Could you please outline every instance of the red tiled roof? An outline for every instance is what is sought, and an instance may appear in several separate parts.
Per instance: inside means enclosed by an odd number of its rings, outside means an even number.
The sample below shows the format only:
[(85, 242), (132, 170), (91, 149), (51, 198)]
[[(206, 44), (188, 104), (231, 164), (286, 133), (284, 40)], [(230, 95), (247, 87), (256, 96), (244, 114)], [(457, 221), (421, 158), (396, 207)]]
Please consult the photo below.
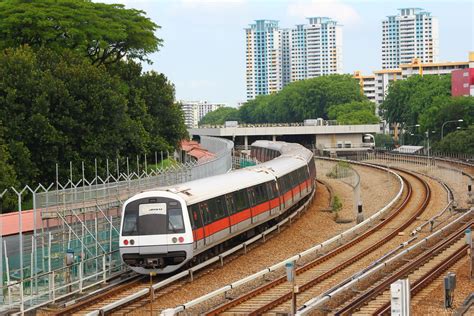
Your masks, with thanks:
[(206, 159), (204, 160), (206, 160), (211, 158), (215, 156), (214, 154), (210, 152), (205, 149), (201, 148), (199, 143), (195, 141), (191, 141), (183, 140), (181, 143), (181, 148), (189, 155), (194, 157), (198, 160)]

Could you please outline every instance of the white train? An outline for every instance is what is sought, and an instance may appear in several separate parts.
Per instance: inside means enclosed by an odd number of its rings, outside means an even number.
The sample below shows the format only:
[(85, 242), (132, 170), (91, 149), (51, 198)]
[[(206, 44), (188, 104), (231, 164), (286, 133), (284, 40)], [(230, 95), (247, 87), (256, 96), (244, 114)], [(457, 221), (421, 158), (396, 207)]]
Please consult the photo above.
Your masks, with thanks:
[(154, 272), (162, 274), (173, 272), (187, 264), (199, 262), (224, 250), (238, 242), (268, 227), (272, 222), (288, 215), (287, 211), (315, 189), (316, 172), (312, 152), (300, 145), (281, 142), (257, 141), (251, 145), (251, 154), (263, 163), (224, 174), (180, 184), (173, 187), (160, 188), (140, 193), (127, 200), (123, 205), (120, 235), (120, 254), (123, 261), (134, 271), (144, 274)]

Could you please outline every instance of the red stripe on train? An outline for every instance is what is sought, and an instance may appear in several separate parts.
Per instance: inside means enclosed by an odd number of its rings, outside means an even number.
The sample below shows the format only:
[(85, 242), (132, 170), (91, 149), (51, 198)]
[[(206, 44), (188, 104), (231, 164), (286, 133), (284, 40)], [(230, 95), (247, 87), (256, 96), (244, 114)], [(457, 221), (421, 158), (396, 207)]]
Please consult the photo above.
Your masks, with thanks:
[[(204, 234), (209, 237), (211, 235), (227, 228), (229, 228), (229, 217), (225, 217), (215, 222), (205, 226), (204, 228), (200, 228), (193, 231), (194, 241), (198, 241), (204, 238)], [(268, 202), (268, 201), (258, 205), (252, 208), (253, 212), (253, 216), (258, 215), (264, 212), (279, 206), (280, 204), (280, 197), (278, 197)], [(235, 225), (251, 217), (251, 209), (246, 209), (230, 216), (230, 226)], [(301, 192), (298, 186), (285, 193), (282, 197), (285, 202), (290, 199), (293, 195)], [(299, 184), (303, 187), (308, 182), (310, 182), (310, 179)]]

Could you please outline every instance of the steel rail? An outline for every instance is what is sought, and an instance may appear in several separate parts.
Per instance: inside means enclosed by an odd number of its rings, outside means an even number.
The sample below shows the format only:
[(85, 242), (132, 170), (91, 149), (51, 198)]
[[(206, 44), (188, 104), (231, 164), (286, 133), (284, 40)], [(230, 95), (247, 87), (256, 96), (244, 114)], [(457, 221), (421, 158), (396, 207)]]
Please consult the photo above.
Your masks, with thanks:
[[(396, 236), (413, 222), (414, 222), (419, 215), (426, 209), (431, 197), (431, 190), (427, 182), (419, 177), (412, 174), (415, 178), (423, 183), (425, 190), (423, 202), (420, 207), (410, 218), (384, 238), (350, 258), (330, 270), (300, 286), (299, 287), (299, 293), (304, 292), (315, 286), (317, 284), (344, 269), (380, 247)], [(283, 303), (291, 299), (292, 292), (288, 292), (275, 300), (250, 313), (250, 315), (260, 315)], [(392, 213), (388, 220), (384, 220), (377, 229), (378, 230), (395, 217), (401, 209)], [(406, 207), (405, 203), (402, 208)]]
[[(184, 277), (189, 276), (193, 281), (193, 273), (219, 261), (223, 264), (223, 259), (232, 254), (263, 238), (265, 241), (265, 236), (278, 229), (285, 224), (289, 222), (291, 223), (290, 219), (299, 214), (306, 209), (309, 202), (313, 199), (315, 191), (306, 197), (306, 202), (302, 205), (291, 212), (289, 212), (287, 217), (273, 226), (263, 232), (252, 238), (198, 265), (194, 266), (187, 270), (181, 272), (152, 285), (153, 291), (168, 286)], [(88, 313), (89, 316), (110, 313), (117, 309), (128, 305), (149, 295), (149, 288), (143, 289), (129, 296), (108, 304), (98, 309)], [(97, 298), (82, 302), (72, 308), (76, 311), (89, 305), (94, 301), (96, 302), (102, 298), (109, 297), (117, 292), (116, 287), (110, 291), (102, 293), (103, 296), (98, 296)], [(118, 288), (118, 292), (127, 290), (130, 284), (125, 284)]]
[[(419, 292), (425, 288), (450, 267), (460, 260), (467, 253), (469, 245), (465, 244), (454, 253), (447, 258), (437, 266), (431, 270), (420, 279), (416, 281), (410, 291), (412, 297), (416, 296)], [(390, 308), (390, 301), (374, 313), (380, 315), (389, 312)]]
[[(377, 169), (391, 173), (399, 181), (400, 185), (399, 191), (396, 195), (388, 204), (361, 223), (356, 225), (340, 234), (335, 236), (300, 253), (265, 269), (223, 287), (212, 292), (176, 307), (167, 309), (162, 312), (161, 315), (174, 315), (191, 308), (219, 295), (255, 280), (265, 275), (283, 267), (286, 263), (295, 261), (307, 256), (338, 242), (340, 243), (343, 239), (352, 234), (357, 236), (359, 234), (357, 231), (365, 226), (370, 226), (373, 222), (378, 221), (380, 217), (390, 210), (401, 197), (403, 192), (405, 191), (405, 184), (401, 177), (396, 173), (389, 169), (371, 164), (351, 161), (350, 163)], [(346, 161), (344, 160), (329, 158), (320, 158), (319, 159), (334, 161)]]
[[(456, 229), (454, 233), (448, 238), (443, 240), (428, 251), (429, 256), (422, 256), (410, 262), (401, 269), (379, 284), (375, 287), (367, 291), (334, 313), (336, 315), (347, 315), (359, 308), (386, 289), (396, 280), (407, 275), (411, 271), (417, 268), (421, 265), (425, 263), (436, 255), (440, 254), (440, 252), (460, 238), (466, 228), (472, 226), (472, 219), (468, 224), (464, 225), (460, 228)], [(374, 314), (378, 314), (386, 309), (385, 305)]]
[[(379, 247), (390, 239), (396, 236), (400, 230), (403, 230), (421, 214), (427, 206), (431, 195), (431, 191), (428, 184), (418, 176), (412, 175), (424, 184), (425, 191), (425, 195), (421, 206), (415, 214), (410, 217), (408, 221), (399, 227), (390, 234), (386, 238), (382, 239), (375, 244), (340, 264), (336, 267), (328, 271), (299, 287), (300, 292), (303, 292), (348, 266)], [(405, 208), (408, 203), (411, 199), (413, 190), (411, 185), (403, 176), (403, 180), (407, 187), (407, 195), (399, 207), (395, 210), (386, 218), (377, 225), (357, 237), (350, 242), (339, 247), (331, 251), (324, 256), (317, 259), (296, 270), (297, 275), (302, 273), (324, 262), (348, 249), (362, 241), (375, 232), (379, 230), (399, 214), (400, 211)], [(207, 313), (206, 315), (216, 315), (223, 312), (275, 287), (286, 282), (286, 276), (281, 277), (242, 296), (235, 300), (226, 303)], [(285, 301), (291, 299), (292, 293), (288, 292), (271, 302), (248, 314), (257, 315), (262, 314)]]

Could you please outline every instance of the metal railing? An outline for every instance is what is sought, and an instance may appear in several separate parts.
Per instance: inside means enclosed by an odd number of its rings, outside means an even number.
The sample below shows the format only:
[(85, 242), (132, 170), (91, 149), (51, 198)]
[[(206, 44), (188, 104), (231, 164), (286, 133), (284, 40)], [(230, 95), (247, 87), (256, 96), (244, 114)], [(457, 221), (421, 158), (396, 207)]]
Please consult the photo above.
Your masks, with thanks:
[(247, 285), (254, 281), (274, 272), (282, 269), (286, 263), (295, 262), (310, 255), (316, 254), (320, 251), (327, 248), (338, 244), (346, 238), (350, 238), (357, 234), (367, 226), (371, 225), (381, 216), (387, 212), (400, 198), (404, 189), (404, 184), (400, 176), (394, 172), (388, 169), (382, 167), (365, 164), (366, 163), (352, 162), (356, 164), (364, 165), (388, 172), (396, 177), (400, 185), (400, 189), (395, 197), (383, 208), (361, 223), (325, 241), (274, 265), (266, 268), (260, 271), (235, 282), (222, 287), (212, 292), (181, 305), (163, 311), (161, 315), (168, 316), (185, 312), (191, 308), (203, 303), (218, 296), (226, 293), (243, 285)]
[(314, 124), (306, 125), (302, 122), (284, 123), (240, 123), (236, 126), (230, 126), (226, 127), (225, 125), (209, 124), (199, 126), (198, 128), (238, 128), (261, 127), (290, 127), (311, 126), (309, 127), (316, 126), (328, 126), (345, 125), (339, 123), (335, 120), (321, 120)]
[[(59, 184), (46, 186), (40, 185), (34, 189), (26, 186), (20, 190), (13, 188), (0, 192), (0, 199), (7, 193), (17, 196), (18, 213), (14, 214), (18, 219), (18, 235), (4, 236), (3, 218), (0, 216), (0, 312), (5, 309), (17, 308), (21, 311), (29, 310), (82, 290), (93, 279), (100, 276), (112, 277), (117, 269), (121, 272), (122, 266), (118, 251), (118, 242), (120, 218), (120, 207), (125, 200), (136, 193), (147, 189), (166, 186), (228, 172), (232, 167), (232, 141), (209, 137), (201, 137), (201, 146), (216, 154), (212, 159), (179, 165), (173, 165), (163, 169), (122, 174), (116, 177), (108, 175), (103, 179), (98, 176), (91, 181), (82, 179), (75, 183), (70, 180), (64, 185)], [(25, 217), (33, 222), (31, 231), (26, 232), (22, 222)], [(66, 265), (65, 257), (67, 252), (74, 253), (72, 265)], [(32, 210), (25, 210), (27, 195), (32, 203)], [(68, 278), (64, 277), (69, 268), (73, 272)]]
[[(359, 282), (366, 280), (385, 267), (392, 263), (403, 259), (407, 254), (411, 253), (416, 249), (421, 248), (434, 238), (435, 238), (449, 230), (453, 226), (472, 216), (474, 209), (471, 210), (463, 214), (440, 229), (415, 244), (400, 252), (394, 256), (386, 260), (382, 260), (368, 270), (354, 278), (349, 282), (344, 282), (342, 286), (337, 286), (331, 291), (324, 293), (324, 295), (314, 298), (305, 303), (301, 309), (297, 311), (296, 315), (306, 315), (318, 308), (335, 296), (352, 287)], [(408, 243), (403, 245), (408, 246)]]

